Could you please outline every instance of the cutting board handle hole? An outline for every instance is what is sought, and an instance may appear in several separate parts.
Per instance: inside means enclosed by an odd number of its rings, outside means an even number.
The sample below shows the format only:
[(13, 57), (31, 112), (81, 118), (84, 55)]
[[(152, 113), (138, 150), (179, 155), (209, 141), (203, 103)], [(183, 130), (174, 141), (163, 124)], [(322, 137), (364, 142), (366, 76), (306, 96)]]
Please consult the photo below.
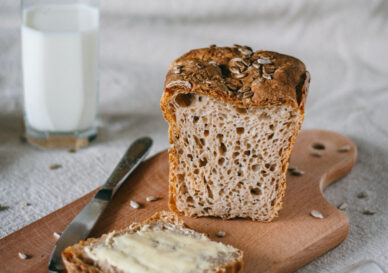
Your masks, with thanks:
[(323, 144), (319, 143), (315, 143), (311, 146), (315, 149), (318, 150), (325, 150), (325, 146)]

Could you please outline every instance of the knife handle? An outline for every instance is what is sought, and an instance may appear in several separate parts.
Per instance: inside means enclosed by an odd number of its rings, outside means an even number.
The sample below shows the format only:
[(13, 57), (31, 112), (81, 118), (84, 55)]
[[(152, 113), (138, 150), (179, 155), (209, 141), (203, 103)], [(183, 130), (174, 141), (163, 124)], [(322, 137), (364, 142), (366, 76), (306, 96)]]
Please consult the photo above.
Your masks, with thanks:
[(151, 146), (153, 142), (151, 138), (147, 137), (142, 137), (133, 142), (121, 159), (119, 163), (110, 176), (106, 182), (98, 192), (95, 196), (95, 198), (105, 200), (110, 200), (114, 195), (123, 182), (125, 181), (132, 172), (140, 163), (144, 159), (148, 153)]

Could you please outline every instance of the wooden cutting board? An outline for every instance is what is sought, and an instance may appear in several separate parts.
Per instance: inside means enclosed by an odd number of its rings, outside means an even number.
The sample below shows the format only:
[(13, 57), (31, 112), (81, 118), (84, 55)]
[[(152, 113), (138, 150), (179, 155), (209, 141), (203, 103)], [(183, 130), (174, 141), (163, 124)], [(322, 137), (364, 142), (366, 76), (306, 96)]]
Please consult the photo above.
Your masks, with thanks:
[[(291, 272), (321, 255), (342, 242), (348, 234), (349, 224), (347, 215), (327, 202), (322, 194), (322, 190), (331, 183), (347, 174), (355, 164), (357, 153), (356, 147), (350, 139), (333, 132), (317, 130), (305, 130), (298, 135), (289, 164), (305, 172), (302, 176), (287, 175), (287, 186), (284, 206), (278, 218), (271, 223), (261, 223), (241, 219), (225, 221), (217, 218), (204, 218), (192, 219), (184, 216), (185, 222), (197, 231), (205, 233), (212, 239), (232, 245), (244, 251), (244, 272)], [(168, 182), (168, 153), (164, 151), (143, 162), (122, 187), (104, 213), (92, 232), (92, 237), (117, 229), (124, 228), (134, 221), (143, 221), (158, 210), (167, 210)], [(0, 240), (0, 272), (15, 273), (30, 272), (48, 272), (47, 266), (50, 254), (56, 240), (52, 232), (61, 232), (92, 197), (95, 190), (81, 198), (14, 233)], [(323, 213), (324, 219), (314, 218), (309, 214), (313, 209)], [(133, 209), (129, 204), (131, 199), (144, 205), (141, 209)], [(149, 203), (144, 200), (148, 196), (156, 196), (162, 198), (158, 201)], [(23, 260), (18, 257), (18, 251), (32, 256), (29, 260)], [(220, 239), (214, 235), (219, 231), (226, 231), (226, 236)], [(319, 151), (323, 156), (317, 157), (311, 154)], [(342, 147), (349, 147), (348, 151), (338, 151)]]

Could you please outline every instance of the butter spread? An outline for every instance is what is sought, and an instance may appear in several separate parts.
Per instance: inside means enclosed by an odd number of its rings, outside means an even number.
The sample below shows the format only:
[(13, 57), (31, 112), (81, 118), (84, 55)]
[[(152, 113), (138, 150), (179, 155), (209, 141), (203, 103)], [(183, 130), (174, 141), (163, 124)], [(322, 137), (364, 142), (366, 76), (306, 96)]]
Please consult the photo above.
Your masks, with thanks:
[(163, 230), (158, 227), (146, 225), (138, 231), (133, 233), (128, 232), (121, 234), (110, 233), (107, 237), (104, 243), (97, 243), (85, 248), (86, 254), (98, 264), (101, 263), (107, 266), (113, 266), (125, 273), (162, 272), (170, 273), (193, 272), (200, 272), (204, 270), (212, 268), (219, 262), (220, 254), (227, 255), (234, 251), (233, 247), (214, 242), (205, 237), (192, 237), (180, 232), (172, 230)]

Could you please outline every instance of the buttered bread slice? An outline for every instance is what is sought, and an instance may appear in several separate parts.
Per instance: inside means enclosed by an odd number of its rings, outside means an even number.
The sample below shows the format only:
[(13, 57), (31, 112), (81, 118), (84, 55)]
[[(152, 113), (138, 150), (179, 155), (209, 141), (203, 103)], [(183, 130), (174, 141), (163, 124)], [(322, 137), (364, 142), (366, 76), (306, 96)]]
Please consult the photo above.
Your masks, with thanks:
[(120, 231), (114, 231), (99, 238), (86, 240), (65, 249), (62, 255), (64, 263), (68, 272), (140, 273), (147, 272), (173, 273), (206, 272), (240, 272), (243, 262), (243, 255), (241, 251), (231, 246), (212, 241), (203, 234), (194, 231), (186, 227), (183, 222), (172, 212), (159, 212), (142, 224), (134, 223), (127, 229)]

